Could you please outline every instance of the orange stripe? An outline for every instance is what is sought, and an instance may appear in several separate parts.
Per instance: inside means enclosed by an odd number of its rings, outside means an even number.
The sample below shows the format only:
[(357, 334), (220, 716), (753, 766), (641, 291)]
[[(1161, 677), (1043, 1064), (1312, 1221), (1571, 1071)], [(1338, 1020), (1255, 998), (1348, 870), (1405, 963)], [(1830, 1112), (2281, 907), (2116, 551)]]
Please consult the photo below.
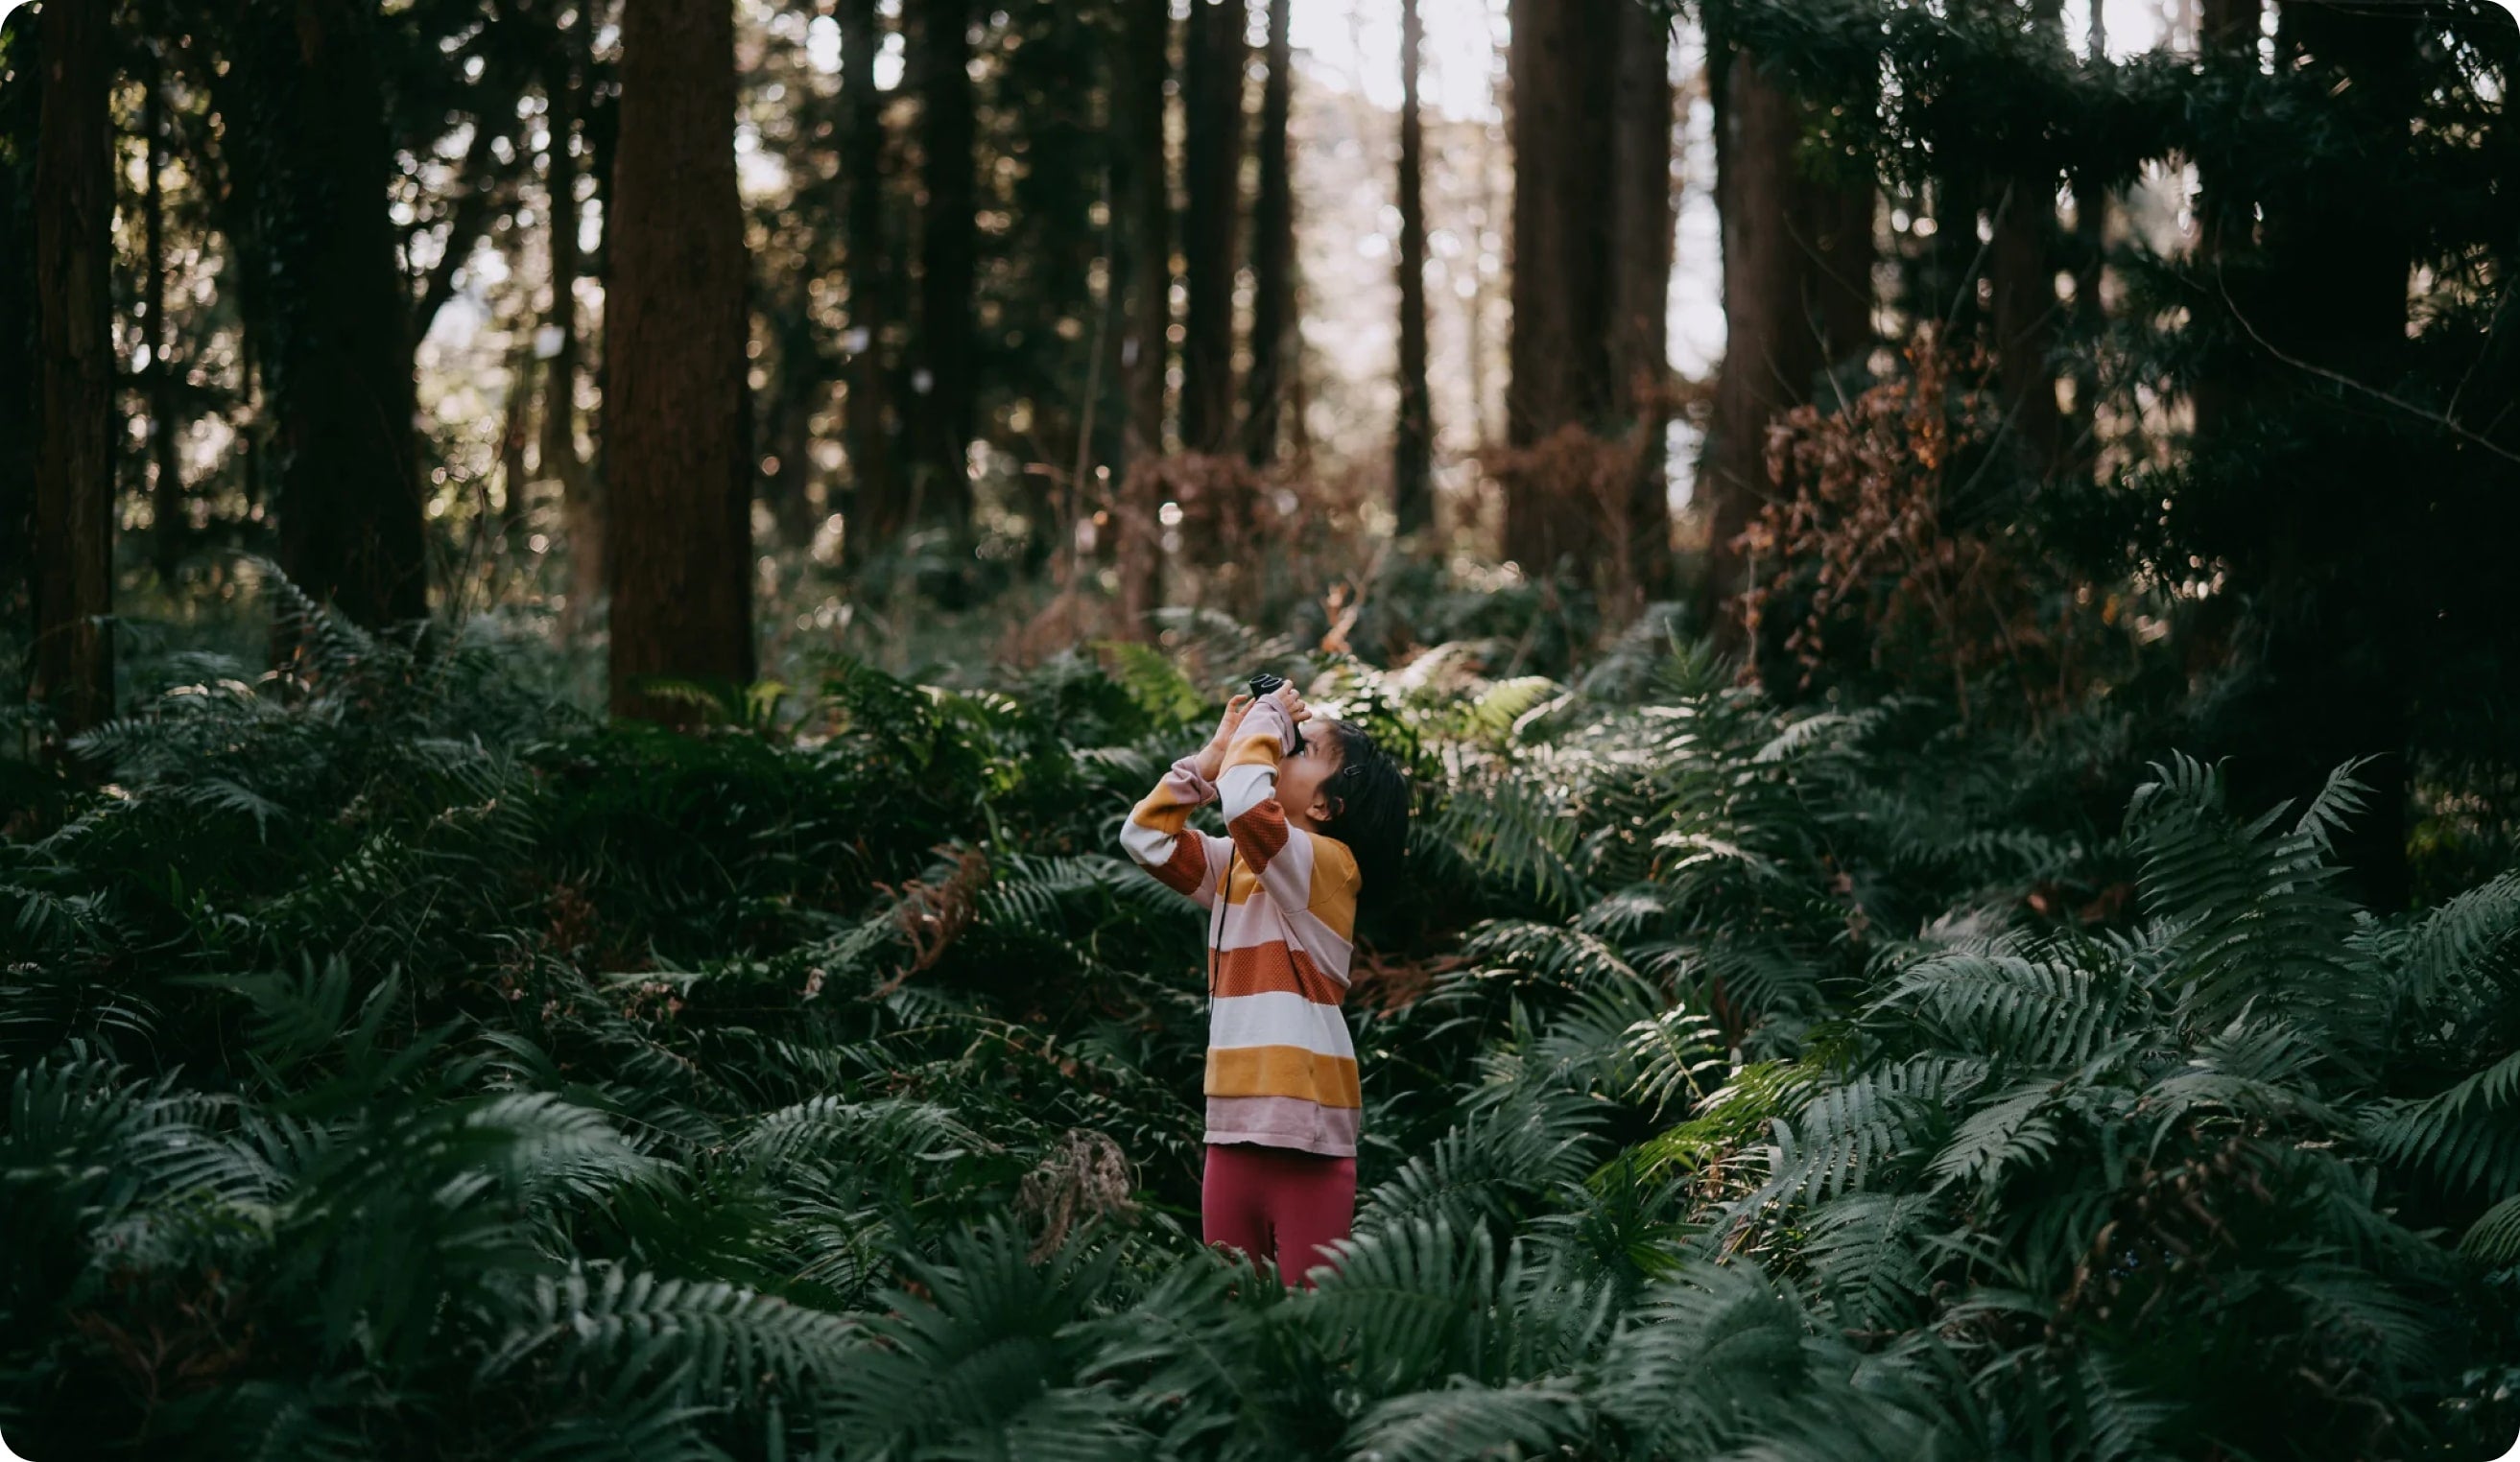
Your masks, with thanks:
[(1318, 1054), (1297, 1046), (1266, 1045), (1209, 1049), (1203, 1094), (1222, 1097), (1270, 1096), (1309, 1098), (1328, 1107), (1362, 1108), (1357, 1063), (1354, 1059)]
[(1351, 850), (1342, 841), (1320, 834), (1313, 834), (1314, 861), (1309, 891), (1309, 910), (1344, 939), (1352, 939), (1358, 893), (1359, 871)]
[(1211, 973), (1219, 997), (1278, 992), (1295, 993), (1316, 1003), (1337, 1006), (1343, 1001), (1344, 989), (1323, 973), (1307, 953), (1275, 940), (1211, 954)]
[(1260, 765), (1274, 766), (1282, 759), (1282, 743), (1276, 735), (1254, 733), (1236, 740), (1231, 746), (1222, 770), (1230, 770), (1237, 767)]
[(1186, 833), (1176, 837), (1172, 854), (1166, 863), (1149, 869), (1160, 882), (1182, 894), (1195, 897), (1203, 882), (1206, 865), (1205, 847), (1199, 839)]
[(1285, 845), (1289, 833), (1282, 810), (1274, 796), (1253, 806), (1232, 821), (1229, 828), (1243, 856), (1257, 867), (1264, 869)]
[(1130, 820), (1138, 825), (1176, 834), (1186, 826), (1194, 802), (1173, 800), (1166, 789), (1160, 787), (1133, 807)]

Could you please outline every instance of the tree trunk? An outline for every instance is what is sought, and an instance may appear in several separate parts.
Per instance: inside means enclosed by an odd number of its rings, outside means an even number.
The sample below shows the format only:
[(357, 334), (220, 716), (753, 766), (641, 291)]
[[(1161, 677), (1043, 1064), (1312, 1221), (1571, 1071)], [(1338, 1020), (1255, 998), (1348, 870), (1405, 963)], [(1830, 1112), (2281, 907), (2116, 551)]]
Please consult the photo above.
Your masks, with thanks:
[(659, 676), (741, 684), (754, 677), (745, 428), (746, 262), (734, 165), (735, 77), (732, 0), (626, 0), (623, 13), (619, 149), (608, 248), (611, 258), (609, 428), (614, 436), (612, 488), (610, 705), (620, 715), (686, 725), (694, 709), (642, 691), (643, 678)]
[[(2403, 469), (2390, 433), (2372, 426), (2333, 442), (2332, 487), (2315, 482), (2274, 498), (2257, 533), (2266, 545), (2250, 578), (2263, 585), (2264, 630), (2257, 725), (2265, 733), (2256, 775), (2237, 763), (2234, 791), (2257, 790), (2250, 803), (2312, 795), (2338, 763), (2369, 753), (2380, 757), (2359, 775), (2372, 788), (2369, 809), (2343, 828), (2336, 845), (2358, 898), (2378, 914), (2402, 912), (2408, 902), (2408, 714), (2405, 673), (2436, 627), (2383, 576), (2331, 570), (2373, 544), (2406, 540), (2416, 497), (2360, 492)], [(2358, 176), (2388, 176), (2406, 167), (2420, 91), (2417, 57), (2423, 23), (2411, 13), (2311, 0), (2281, 0), (2276, 36), (2277, 66), (2312, 71), (2346, 110), (2361, 155), (2341, 179), (2299, 185), (2266, 200), (2262, 241), (2269, 272), (2261, 295), (2241, 294), (2243, 347), (2268, 357), (2239, 410), (2323, 411), (2333, 395), (2326, 385), (2272, 353), (2363, 381), (2395, 381), (2408, 354), (2408, 282), (2417, 247), (2412, 222), (2400, 211), (2369, 206), (2350, 184)]]
[[(2096, 342), (2105, 324), (2101, 296), (2110, 195), (2094, 176), (2088, 175), (2075, 182), (2074, 294), (2070, 317), (2079, 339), (2087, 343), (2073, 353), (2074, 409), (2062, 428), (2067, 469), (2089, 480), (2097, 470), (2099, 447), (2096, 403), (2099, 387)], [(2109, 58), (2104, 4), (2092, 7), (2086, 59), (2095, 66)]]
[(1727, 653), (1746, 648), (1737, 616), (1722, 611), (1748, 584), (1751, 568), (1732, 545), (1769, 491), (1764, 463), (1764, 430), (1773, 416), (1810, 399), (1817, 381), (1831, 363), (1868, 345), (1874, 197), (1869, 184), (1843, 186), (1801, 177), (1793, 157), (1804, 118), (1801, 105), (1761, 73), (1753, 55), (1736, 49), (1723, 65), (1716, 96), (1718, 184), (1727, 340), (1697, 479), (1709, 515), (1708, 571), (1700, 589), (1700, 616)]
[(571, 579), (563, 621), (572, 630), (591, 612), (605, 586), (603, 514), (595, 481), (577, 453), (575, 393), (581, 345), (573, 285), (582, 271), (579, 207), (575, 193), (579, 167), (571, 146), (590, 77), (594, 0), (576, 0), (576, 16), (561, 37), (561, 57), (546, 80), (552, 296), (546, 322), (557, 333), (557, 349), (546, 364), (535, 476), (560, 483), (562, 531), (567, 547)]
[[(2033, 471), (2044, 478), (2060, 470), (2063, 442), (2062, 419), (2055, 392), (2056, 372), (2048, 358), (2056, 345), (2060, 308), (2056, 292), (2056, 178), (2052, 175), (2027, 175), (2008, 179), (2002, 198), (1998, 198), (1988, 268), (1994, 294), (1992, 329), (2001, 394), (2011, 437)], [(2037, 37), (2062, 55), (2061, 0), (2031, 0), (2030, 19)]]
[[(36, 552), (33, 511), (39, 449), (43, 439), (41, 380), (44, 369), (34, 270), (0, 267), (0, 618), (31, 628)], [(42, 66), (22, 66), (13, 85), (0, 95), (0, 257), (30, 261), (34, 255), (34, 161), (41, 130)], [(41, 11), (22, 8), (0, 20), (1, 42), (19, 57), (41, 45)], [(32, 660), (26, 659), (12, 693), (22, 695), (31, 687)]]
[(1226, 451), (1232, 434), (1235, 301), (1244, 124), (1242, 97), (1247, 51), (1245, 0), (1191, 0), (1185, 74), (1187, 213), (1184, 228), (1187, 294), (1180, 432), (1185, 450), (1211, 453)]
[(2056, 340), (2059, 306), (2055, 287), (2053, 181), (2046, 178), (2016, 178), (1999, 203), (1988, 268), (1995, 299), (1991, 324), (1999, 385), (2009, 433), (2032, 471), (2044, 477), (2057, 470), (2062, 443), (2061, 417), (2055, 393), (2055, 370), (2048, 360)]
[(765, 496), (780, 542), (789, 548), (810, 546), (817, 524), (809, 495), (811, 432), (809, 427), (825, 379), (806, 292), (800, 282), (780, 305), (772, 321), (777, 336), (777, 385), (763, 435), (775, 465), (766, 473)]
[(1431, 462), (1433, 433), (1427, 370), (1428, 327), (1425, 288), (1426, 241), (1422, 191), (1422, 126), (1419, 92), (1424, 38), (1418, 0), (1402, 0), (1402, 107), (1399, 123), (1398, 206), (1401, 218), (1397, 269), (1400, 297), (1398, 332), (1399, 408), (1395, 432), (1394, 504), (1397, 535), (1406, 540), (1425, 534), (1432, 526)]
[(1166, 370), (1169, 343), (1172, 232), (1166, 160), (1164, 83), (1168, 76), (1169, 9), (1164, 0), (1126, 0), (1124, 47), (1115, 113), (1121, 132), (1118, 175), (1119, 242), (1127, 261), (1127, 302), (1121, 362), (1126, 402), (1125, 460), (1130, 464), (1164, 451)]
[(842, 173), (848, 188), (846, 233), (850, 364), (846, 406), (853, 491), (844, 539), (848, 562), (861, 563), (895, 543), (907, 526), (907, 505), (892, 465), (887, 379), (883, 363), (884, 287), (882, 98), (876, 86), (874, 66), (880, 33), (876, 0), (841, 0), (839, 16), (847, 116)]
[(1276, 459), (1280, 440), (1281, 409), (1287, 374), (1293, 369), (1296, 322), (1294, 295), (1295, 238), (1288, 146), (1291, 76), (1288, 0), (1268, 0), (1267, 81), (1263, 91), (1258, 143), (1258, 188), (1252, 217), (1252, 255), (1255, 286), (1245, 431), (1247, 459), (1255, 465), (1265, 465)]
[(42, 406), (34, 506), (34, 700), (51, 705), (63, 735), (76, 734), (112, 717), (114, 701), (112, 634), (114, 364), (111, 329), (111, 225), (114, 203), (111, 155), (109, 30), (106, 7), (52, 0), (38, 18), (42, 85), (35, 177), (36, 278)]
[[(1119, 572), (1122, 631), (1133, 638), (1151, 634), (1147, 615), (1163, 601), (1162, 559), (1147, 491), (1147, 467), (1165, 451), (1165, 394), (1171, 310), (1171, 214), (1166, 167), (1164, 84), (1169, 74), (1170, 15), (1166, 0), (1124, 0), (1123, 53), (1115, 83), (1114, 117), (1118, 129), (1117, 230), (1127, 295), (1120, 358), (1126, 406), (1122, 458), (1109, 484), (1112, 515), (1104, 526)], [(1072, 543), (1061, 548), (1072, 558), (1077, 551)], [(1081, 500), (1078, 508), (1090, 513), (1093, 506)]]
[(1628, 584), (1648, 600), (1669, 594), (1673, 563), (1664, 435), (1669, 417), (1662, 400), (1668, 383), (1667, 318), (1675, 234), (1672, 166), (1674, 100), (1669, 74), (1670, 35), (1665, 22), (1642, 5), (1629, 3), (1617, 9), (1610, 195), (1614, 245), (1610, 265), (1609, 372), (1614, 413), (1634, 421), (1640, 457), (1623, 530), (1628, 555), (1624, 568)]
[[(1614, 399), (1608, 344), (1611, 302), (1610, 262), (1614, 249), (1611, 210), (1611, 89), (1602, 79), (1613, 70), (1616, 0), (1513, 0), (1508, 64), (1514, 177), (1508, 433), (1510, 446), (1529, 448), (1567, 424), (1596, 429), (1611, 414)], [(1507, 472), (1503, 554), (1536, 577), (1547, 577), (1567, 555), (1582, 563), (1594, 549), (1600, 517), (1592, 505), (1561, 501), (1563, 486), (1530, 470)]]
[[(2213, 159), (2199, 157), (2196, 212), (2199, 234), (2197, 257), (2209, 269), (2235, 249), (2246, 245), (2254, 229), (2252, 202)], [(2209, 65), (2254, 68), (2262, 22), (2260, 0), (2204, 0), (2198, 45)], [(2246, 367), (2246, 352), (2236, 348), (2216, 352), (2215, 357), (2201, 363), (2191, 401), (2193, 432), (2200, 445), (2214, 442), (2227, 430)]]
[(178, 453), (172, 367), (167, 358), (174, 336), (166, 322), (163, 174), (166, 157), (162, 66), (154, 40), (148, 52), (142, 125), (147, 157), (144, 196), (144, 337), (150, 356), (144, 376), (149, 403), (153, 560), (161, 581), (170, 588), (189, 530), (185, 491)]
[(265, 338), (258, 357), (274, 430), (281, 565), (299, 589), (357, 623), (372, 626), (426, 617), (428, 604), (422, 510), (413, 427), (415, 393), (410, 303), (402, 287), (387, 190), (393, 166), (370, 8), (354, 0), (253, 0), (219, 96), (233, 173), (243, 187), (263, 270), (288, 287), (270, 288), (256, 313)]
[(529, 349), (518, 347), (508, 364), (507, 400), (500, 444), (501, 497), (494, 511), (488, 512), (478, 530), (491, 541), (493, 557), (503, 557), (516, 524), (521, 520), (528, 479), (527, 453), (534, 386), (533, 359)]
[(973, 18), (970, 0), (929, 0), (922, 10), (922, 143), (926, 197), (922, 228), (922, 253), (920, 368), (925, 377), (914, 377), (913, 391), (923, 391), (915, 414), (920, 423), (913, 449), (914, 470), (924, 474), (920, 500), (952, 529), (957, 544), (968, 544), (971, 499), (968, 451), (974, 432), (973, 296), (977, 244), (975, 214), (975, 123), (968, 31)]

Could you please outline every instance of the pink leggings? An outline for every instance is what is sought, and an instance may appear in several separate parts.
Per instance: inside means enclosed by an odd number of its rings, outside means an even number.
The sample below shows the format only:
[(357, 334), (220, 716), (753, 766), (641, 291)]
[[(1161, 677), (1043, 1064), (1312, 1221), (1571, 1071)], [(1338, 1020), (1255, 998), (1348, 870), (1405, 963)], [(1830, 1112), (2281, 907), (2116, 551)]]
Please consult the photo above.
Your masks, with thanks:
[(1254, 1258), (1274, 1259), (1284, 1284), (1314, 1287), (1303, 1271), (1320, 1264), (1336, 1265), (1336, 1257), (1316, 1247), (1349, 1236), (1356, 1189), (1355, 1159), (1254, 1144), (1207, 1144), (1202, 1193), (1203, 1240), (1210, 1245), (1227, 1245)]

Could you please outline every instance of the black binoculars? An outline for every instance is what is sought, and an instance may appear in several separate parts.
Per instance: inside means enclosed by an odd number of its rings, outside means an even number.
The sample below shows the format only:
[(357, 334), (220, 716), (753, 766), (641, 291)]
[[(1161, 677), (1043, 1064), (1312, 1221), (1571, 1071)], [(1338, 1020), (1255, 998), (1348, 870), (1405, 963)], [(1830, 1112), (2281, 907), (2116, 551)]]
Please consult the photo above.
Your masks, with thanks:
[[(1283, 678), (1262, 671), (1250, 677), (1248, 684), (1255, 698), (1265, 697), (1286, 684)], [(1303, 739), (1300, 728), (1290, 725), (1288, 754), (1299, 754), (1303, 748)]]

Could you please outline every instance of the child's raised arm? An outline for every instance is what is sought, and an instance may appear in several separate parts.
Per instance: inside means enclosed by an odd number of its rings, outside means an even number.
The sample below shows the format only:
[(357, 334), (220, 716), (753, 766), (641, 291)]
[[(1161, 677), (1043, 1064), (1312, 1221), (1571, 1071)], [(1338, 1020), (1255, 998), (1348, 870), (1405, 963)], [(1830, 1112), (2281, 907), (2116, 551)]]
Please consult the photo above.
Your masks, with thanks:
[(1120, 843), (1127, 854), (1160, 881), (1208, 908), (1214, 905), (1215, 887), (1230, 846), (1226, 841), (1187, 827), (1191, 810), (1219, 796), (1215, 781), (1230, 738), (1250, 703), (1249, 695), (1233, 698), (1214, 736), (1200, 751), (1177, 760), (1150, 793), (1135, 807), (1121, 828)]
[[(1353, 859), (1341, 845), (1290, 824), (1275, 792), (1280, 764), (1293, 724), (1275, 697), (1264, 697), (1244, 716), (1217, 781), (1232, 844), (1243, 863), (1251, 866), (1300, 943), (1316, 953), (1335, 952), (1334, 967), (1344, 969), (1354, 912)], [(1325, 857), (1335, 865), (1321, 868)]]

